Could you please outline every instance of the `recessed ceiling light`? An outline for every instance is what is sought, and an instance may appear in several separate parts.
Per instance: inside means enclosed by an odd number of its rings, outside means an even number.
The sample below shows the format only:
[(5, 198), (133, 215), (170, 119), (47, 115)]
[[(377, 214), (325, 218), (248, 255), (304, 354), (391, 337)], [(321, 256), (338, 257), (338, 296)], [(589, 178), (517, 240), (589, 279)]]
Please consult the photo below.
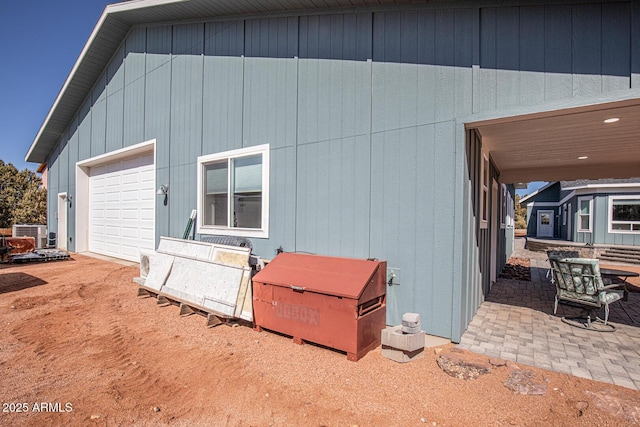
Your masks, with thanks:
[(579, 155), (578, 160), (583, 160), (588, 159), (588, 156), (580, 156)]
[(614, 117), (610, 118), (606, 119), (605, 118), (604, 123), (614, 123), (620, 120), (618, 119), (620, 118)]

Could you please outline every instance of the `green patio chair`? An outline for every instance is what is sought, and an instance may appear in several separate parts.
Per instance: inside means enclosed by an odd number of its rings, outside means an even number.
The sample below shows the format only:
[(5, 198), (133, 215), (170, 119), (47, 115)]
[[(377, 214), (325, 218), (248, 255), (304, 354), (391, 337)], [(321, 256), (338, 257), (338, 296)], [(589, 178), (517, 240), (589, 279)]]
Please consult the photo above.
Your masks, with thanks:
[[(548, 258), (549, 263), (553, 259), (557, 260), (567, 258), (579, 258), (579, 251), (571, 250), (548, 250), (546, 251)], [(548, 278), (550, 277), (552, 268), (550, 267), (545, 276)], [(551, 279), (553, 283), (553, 275)]]
[[(609, 311), (609, 305), (623, 298), (623, 291), (614, 290), (618, 285), (605, 284), (601, 276), (599, 266), (599, 260), (583, 258), (549, 258), (553, 275), (553, 281), (556, 287), (556, 294), (554, 304), (554, 314), (556, 314), (559, 302), (563, 301), (584, 308), (583, 315), (571, 318), (563, 317), (562, 321), (573, 326), (600, 331), (615, 331), (616, 327), (608, 323)], [(604, 321), (595, 314), (595, 310), (604, 307)]]

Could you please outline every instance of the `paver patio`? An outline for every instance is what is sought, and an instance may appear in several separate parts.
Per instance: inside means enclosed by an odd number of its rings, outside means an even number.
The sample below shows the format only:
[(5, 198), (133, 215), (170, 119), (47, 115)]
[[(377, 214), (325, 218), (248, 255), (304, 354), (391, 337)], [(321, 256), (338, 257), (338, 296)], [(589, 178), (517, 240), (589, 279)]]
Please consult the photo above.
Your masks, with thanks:
[[(581, 309), (560, 304), (557, 315), (552, 314), (555, 288), (546, 275), (548, 263), (544, 254), (535, 254), (530, 258), (532, 282), (504, 279), (498, 279), (462, 337), (459, 347), (486, 355), (559, 372), (640, 390), (640, 293), (629, 293), (629, 301), (622, 301), (612, 305), (609, 320), (618, 327), (614, 333), (584, 330), (562, 323), (561, 316), (577, 315)], [(523, 256), (522, 251), (516, 251), (515, 256)], [(619, 304), (624, 304), (628, 316)]]

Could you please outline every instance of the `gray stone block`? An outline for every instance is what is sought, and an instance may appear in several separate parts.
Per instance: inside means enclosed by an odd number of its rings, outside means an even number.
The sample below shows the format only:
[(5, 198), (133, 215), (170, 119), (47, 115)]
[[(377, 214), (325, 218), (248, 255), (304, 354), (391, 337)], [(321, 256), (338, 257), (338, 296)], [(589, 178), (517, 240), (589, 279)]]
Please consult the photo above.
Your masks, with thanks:
[(401, 331), (406, 334), (416, 334), (420, 332), (421, 332), (420, 327), (421, 326), (412, 327), (404, 325), (401, 326)]
[(405, 313), (404, 315), (403, 313), (402, 324), (403, 326), (412, 327), (420, 327), (420, 314), (416, 313)]
[(383, 345), (381, 350), (382, 356), (392, 360), (400, 363), (404, 363), (424, 357), (424, 348), (412, 351), (406, 351)]
[(425, 343), (425, 335), (423, 331), (415, 334), (407, 334), (403, 333), (400, 326), (393, 326), (395, 327), (387, 328), (382, 330), (381, 343), (384, 346), (392, 347), (399, 350), (411, 352), (421, 349), (424, 349)]

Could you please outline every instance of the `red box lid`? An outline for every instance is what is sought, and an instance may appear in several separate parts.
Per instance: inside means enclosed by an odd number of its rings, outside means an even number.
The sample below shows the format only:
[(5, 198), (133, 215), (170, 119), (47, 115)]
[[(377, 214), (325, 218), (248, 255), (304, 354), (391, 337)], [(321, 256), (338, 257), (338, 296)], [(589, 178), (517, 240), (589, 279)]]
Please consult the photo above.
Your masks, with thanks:
[(278, 286), (289, 287), (306, 291), (357, 299), (359, 298), (378, 268), (380, 262), (360, 259), (332, 257), (294, 253), (282, 253), (278, 255), (253, 277), (253, 281)]

